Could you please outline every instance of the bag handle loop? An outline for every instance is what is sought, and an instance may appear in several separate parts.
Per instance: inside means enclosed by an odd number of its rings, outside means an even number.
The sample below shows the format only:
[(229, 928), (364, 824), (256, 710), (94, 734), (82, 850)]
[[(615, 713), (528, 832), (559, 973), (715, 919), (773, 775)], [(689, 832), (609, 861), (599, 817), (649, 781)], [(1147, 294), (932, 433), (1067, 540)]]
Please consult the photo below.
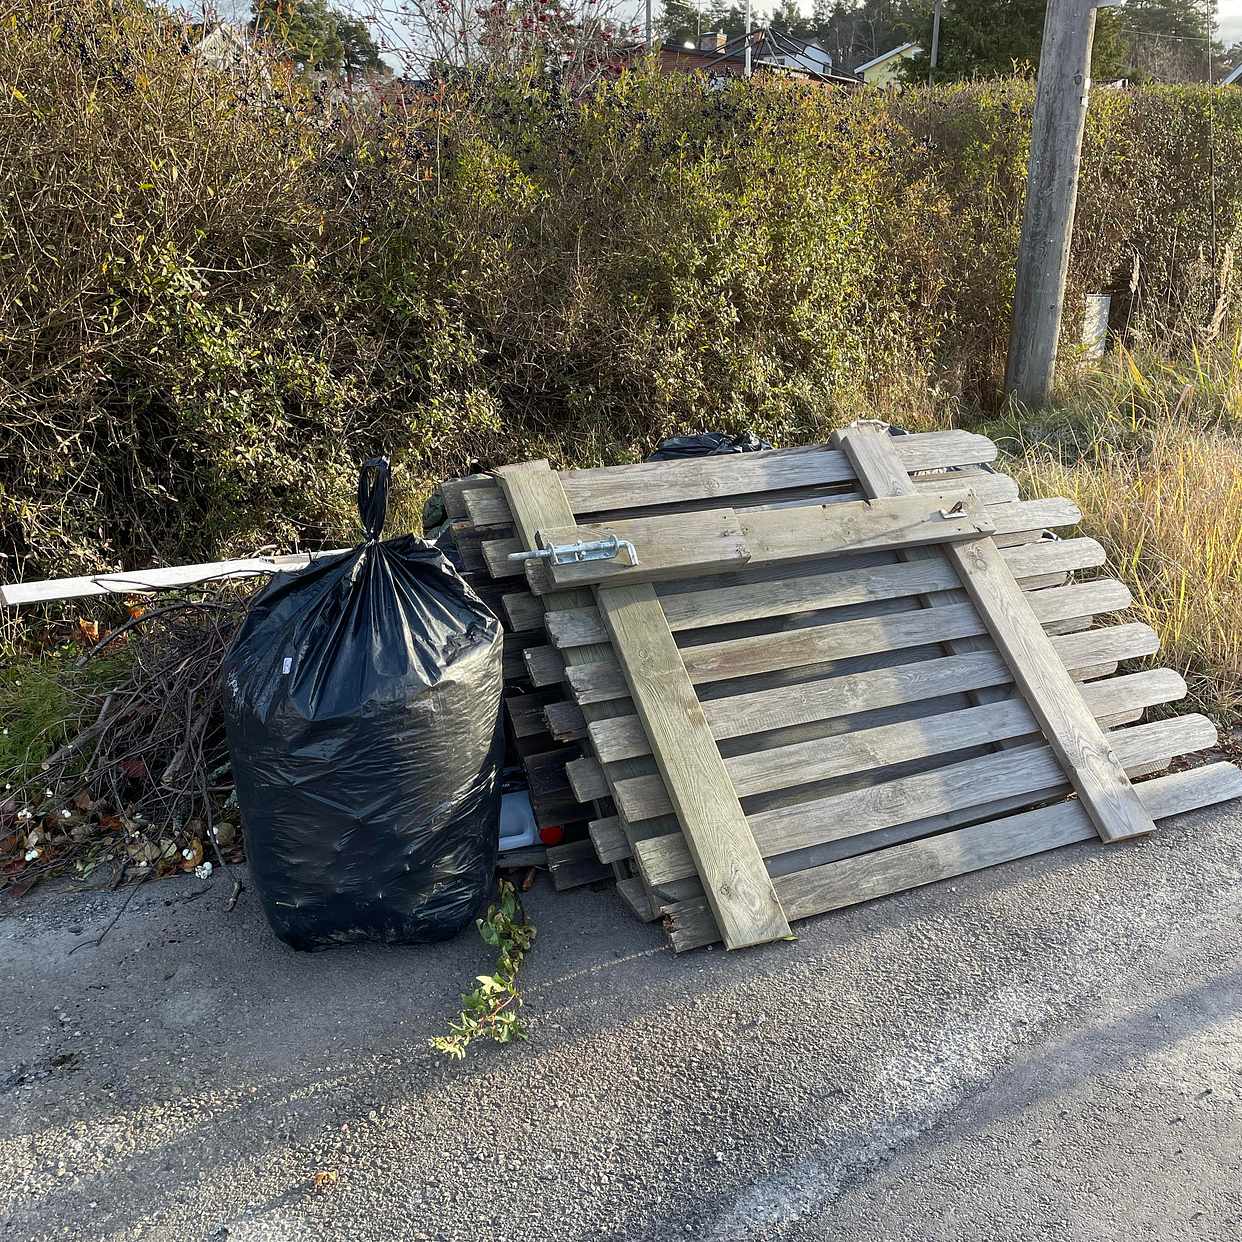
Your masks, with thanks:
[(358, 504), (360, 520), (369, 544), (379, 540), (385, 521), (391, 469), (388, 457), (376, 457), (365, 462), (360, 469), (358, 483)]

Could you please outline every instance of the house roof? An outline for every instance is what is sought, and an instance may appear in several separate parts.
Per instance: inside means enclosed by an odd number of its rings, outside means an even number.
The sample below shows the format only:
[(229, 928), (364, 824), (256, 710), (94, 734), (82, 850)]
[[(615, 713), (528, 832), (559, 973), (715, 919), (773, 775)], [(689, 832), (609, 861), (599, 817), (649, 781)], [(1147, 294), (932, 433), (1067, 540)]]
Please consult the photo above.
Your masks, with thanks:
[(1242, 63), (1230, 71), (1221, 81), (1220, 85), (1225, 85), (1237, 83), (1242, 79)]
[(870, 69), (878, 66), (889, 60), (902, 55), (912, 49), (917, 49), (918, 45), (914, 42), (906, 42), (879, 55), (861, 65), (856, 66), (854, 70), (855, 74), (861, 74)]
[[(755, 69), (798, 78), (854, 87), (861, 85), (860, 81), (851, 75), (838, 74), (828, 70), (816, 70), (806, 66), (793, 67), (780, 64), (767, 57), (782, 54), (777, 39), (789, 44), (787, 37), (763, 27), (756, 27), (750, 34)], [(739, 71), (744, 60), (747, 35), (743, 34), (730, 39), (722, 47), (713, 49), (682, 48), (666, 44), (659, 49), (662, 62), (705, 71), (716, 69), (735, 68)], [(799, 52), (803, 51), (801, 39), (793, 42)], [(646, 47), (640, 46), (635, 50), (641, 53)]]

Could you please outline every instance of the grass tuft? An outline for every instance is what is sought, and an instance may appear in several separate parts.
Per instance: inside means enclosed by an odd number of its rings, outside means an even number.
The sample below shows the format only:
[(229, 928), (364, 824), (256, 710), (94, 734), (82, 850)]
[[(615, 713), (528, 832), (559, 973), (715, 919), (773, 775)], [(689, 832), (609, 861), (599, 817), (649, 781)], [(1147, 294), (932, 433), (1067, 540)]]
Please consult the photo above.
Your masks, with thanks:
[(1108, 367), (1069, 389), (1061, 408), (1033, 418), (1016, 411), (1009, 427), (1024, 493), (1073, 497), (1083, 512), (1082, 530), (1106, 546), (1112, 572), (1126, 582), (1134, 594), (1133, 616), (1151, 625), (1161, 637), (1160, 663), (1177, 667), (1187, 677), (1191, 703), (1228, 727), (1242, 720), (1242, 350), (1236, 337), (1180, 362), (1119, 351)]

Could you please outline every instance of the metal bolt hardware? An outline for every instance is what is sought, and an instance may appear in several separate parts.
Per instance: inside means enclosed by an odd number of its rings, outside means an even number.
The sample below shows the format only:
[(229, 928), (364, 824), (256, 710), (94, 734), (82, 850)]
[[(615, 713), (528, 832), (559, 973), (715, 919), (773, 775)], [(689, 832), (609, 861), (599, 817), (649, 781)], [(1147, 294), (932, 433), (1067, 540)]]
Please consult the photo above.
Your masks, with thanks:
[(631, 567), (639, 564), (638, 554), (632, 542), (620, 539), (614, 535), (607, 535), (600, 539), (581, 541), (573, 544), (557, 545), (543, 545), (541, 534), (537, 532), (536, 537), (541, 546), (534, 550), (511, 553), (507, 559), (514, 561), (546, 560), (555, 565), (569, 565), (592, 561), (615, 560), (620, 564)]
[(959, 517), (970, 517), (974, 527), (981, 534), (995, 534), (995, 525), (984, 513), (979, 511), (971, 512), (966, 499), (960, 499), (950, 507), (938, 509), (938, 514), (942, 519), (949, 520)]

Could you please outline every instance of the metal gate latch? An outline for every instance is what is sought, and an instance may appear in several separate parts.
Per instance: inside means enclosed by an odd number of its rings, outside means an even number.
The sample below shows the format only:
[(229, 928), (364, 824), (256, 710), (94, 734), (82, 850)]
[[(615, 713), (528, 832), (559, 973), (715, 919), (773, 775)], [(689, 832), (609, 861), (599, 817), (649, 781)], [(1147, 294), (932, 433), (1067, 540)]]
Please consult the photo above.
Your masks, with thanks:
[(619, 564), (632, 567), (640, 563), (634, 543), (609, 534), (600, 539), (561, 545), (543, 543), (541, 534), (537, 532), (536, 537), (540, 544), (537, 549), (509, 554), (508, 559), (514, 561), (546, 560), (555, 565), (561, 566), (599, 560), (616, 560)]

